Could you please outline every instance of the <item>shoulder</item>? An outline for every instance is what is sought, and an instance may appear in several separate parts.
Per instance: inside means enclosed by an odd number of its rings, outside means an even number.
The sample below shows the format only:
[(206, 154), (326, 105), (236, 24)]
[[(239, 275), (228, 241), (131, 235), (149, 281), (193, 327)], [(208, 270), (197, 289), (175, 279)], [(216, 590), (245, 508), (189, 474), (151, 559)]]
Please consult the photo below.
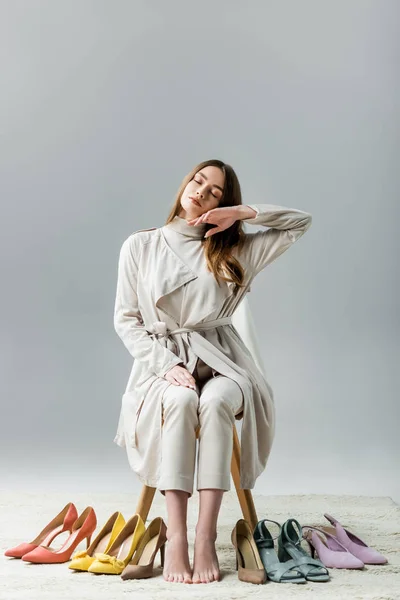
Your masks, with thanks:
[(147, 229), (143, 229), (137, 230), (130, 234), (123, 242), (121, 246), (121, 254), (127, 255), (132, 257), (140, 255), (144, 246), (148, 243), (155, 239), (159, 232), (159, 228), (149, 228)]
[(154, 228), (143, 229), (137, 230), (130, 234), (126, 240), (125, 240), (124, 244), (132, 246), (132, 247), (137, 245), (142, 245), (154, 239), (154, 237), (158, 235), (159, 228), (153, 227)]

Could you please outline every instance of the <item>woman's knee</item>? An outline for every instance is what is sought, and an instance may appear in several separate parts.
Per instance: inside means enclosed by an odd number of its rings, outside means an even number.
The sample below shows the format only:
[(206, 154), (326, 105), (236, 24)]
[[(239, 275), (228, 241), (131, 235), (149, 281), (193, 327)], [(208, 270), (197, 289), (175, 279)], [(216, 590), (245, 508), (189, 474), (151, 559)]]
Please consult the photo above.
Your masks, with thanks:
[(197, 391), (182, 385), (180, 386), (174, 386), (173, 384), (165, 391), (163, 399), (163, 411), (168, 412), (177, 409), (182, 412), (191, 411), (197, 411), (199, 397)]
[(243, 405), (243, 395), (240, 387), (235, 381), (225, 377), (219, 377), (209, 381), (210, 385), (209, 386), (205, 385), (199, 399), (199, 412), (200, 414), (205, 411), (214, 411), (219, 413), (224, 412), (232, 413), (234, 415), (240, 411)]

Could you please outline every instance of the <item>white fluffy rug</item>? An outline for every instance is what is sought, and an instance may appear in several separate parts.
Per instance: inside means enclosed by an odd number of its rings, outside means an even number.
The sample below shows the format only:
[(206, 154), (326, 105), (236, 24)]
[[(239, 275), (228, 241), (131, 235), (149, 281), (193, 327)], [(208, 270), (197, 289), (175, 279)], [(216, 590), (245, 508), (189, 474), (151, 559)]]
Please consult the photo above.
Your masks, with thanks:
[[(123, 580), (118, 576), (97, 575), (84, 572), (74, 572), (67, 568), (68, 563), (53, 565), (37, 565), (4, 556), (4, 550), (22, 541), (30, 541), (69, 501), (73, 501), (80, 513), (87, 505), (92, 505), (97, 512), (98, 526), (95, 536), (114, 510), (120, 510), (126, 519), (134, 514), (137, 498), (127, 494), (75, 494), (72, 499), (61, 493), (44, 495), (15, 493), (1, 493), (1, 525), (0, 600), (41, 600), (76, 599), (95, 600), (134, 599), (217, 598), (231, 599), (254, 598), (285, 599), (290, 598), (343, 599), (400, 600), (400, 507), (389, 497), (303, 495), (293, 496), (264, 496), (253, 494), (259, 519), (268, 517), (281, 523), (292, 516), (302, 524), (328, 524), (322, 513), (327, 512), (337, 518), (342, 524), (385, 555), (389, 561), (387, 565), (367, 566), (362, 570), (329, 569), (331, 580), (325, 583), (279, 584), (268, 580), (263, 586), (239, 582), (235, 568), (235, 552), (230, 540), (231, 531), (237, 520), (242, 516), (235, 491), (231, 490), (224, 495), (219, 521), (217, 548), (221, 570), (221, 581), (208, 584), (192, 584), (168, 583), (164, 581), (157, 554), (155, 577), (145, 580)], [(197, 519), (198, 495), (196, 491), (189, 503), (188, 519), (191, 559), (193, 555), (194, 528)], [(147, 522), (156, 516), (162, 516), (166, 521), (165, 498), (157, 491)], [(84, 541), (77, 547), (84, 550)], [(60, 536), (55, 540), (64, 541), (64, 537)], [(308, 544), (304, 541), (304, 548), (308, 551)]]

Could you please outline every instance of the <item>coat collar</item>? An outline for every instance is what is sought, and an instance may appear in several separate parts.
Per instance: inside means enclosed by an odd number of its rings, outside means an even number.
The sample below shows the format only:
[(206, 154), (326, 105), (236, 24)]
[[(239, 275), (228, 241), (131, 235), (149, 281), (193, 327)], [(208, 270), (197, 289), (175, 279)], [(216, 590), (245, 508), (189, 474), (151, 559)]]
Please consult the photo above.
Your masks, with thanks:
[(180, 234), (189, 237), (196, 239), (204, 238), (204, 235), (206, 231), (207, 225), (206, 223), (201, 223), (197, 225), (189, 225), (186, 219), (176, 215), (173, 220), (166, 224), (165, 227), (173, 229)]

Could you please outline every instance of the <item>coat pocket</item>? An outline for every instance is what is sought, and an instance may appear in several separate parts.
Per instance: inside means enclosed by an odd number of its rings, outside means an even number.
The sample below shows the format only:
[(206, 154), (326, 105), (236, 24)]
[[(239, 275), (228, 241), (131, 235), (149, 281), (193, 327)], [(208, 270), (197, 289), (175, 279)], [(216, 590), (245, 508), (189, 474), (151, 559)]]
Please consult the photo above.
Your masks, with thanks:
[(139, 395), (136, 391), (125, 392), (122, 398), (122, 411), (123, 415), (124, 429), (127, 435), (128, 442), (131, 447), (135, 448), (137, 447), (136, 440), (136, 428), (137, 422), (144, 400), (144, 394)]

